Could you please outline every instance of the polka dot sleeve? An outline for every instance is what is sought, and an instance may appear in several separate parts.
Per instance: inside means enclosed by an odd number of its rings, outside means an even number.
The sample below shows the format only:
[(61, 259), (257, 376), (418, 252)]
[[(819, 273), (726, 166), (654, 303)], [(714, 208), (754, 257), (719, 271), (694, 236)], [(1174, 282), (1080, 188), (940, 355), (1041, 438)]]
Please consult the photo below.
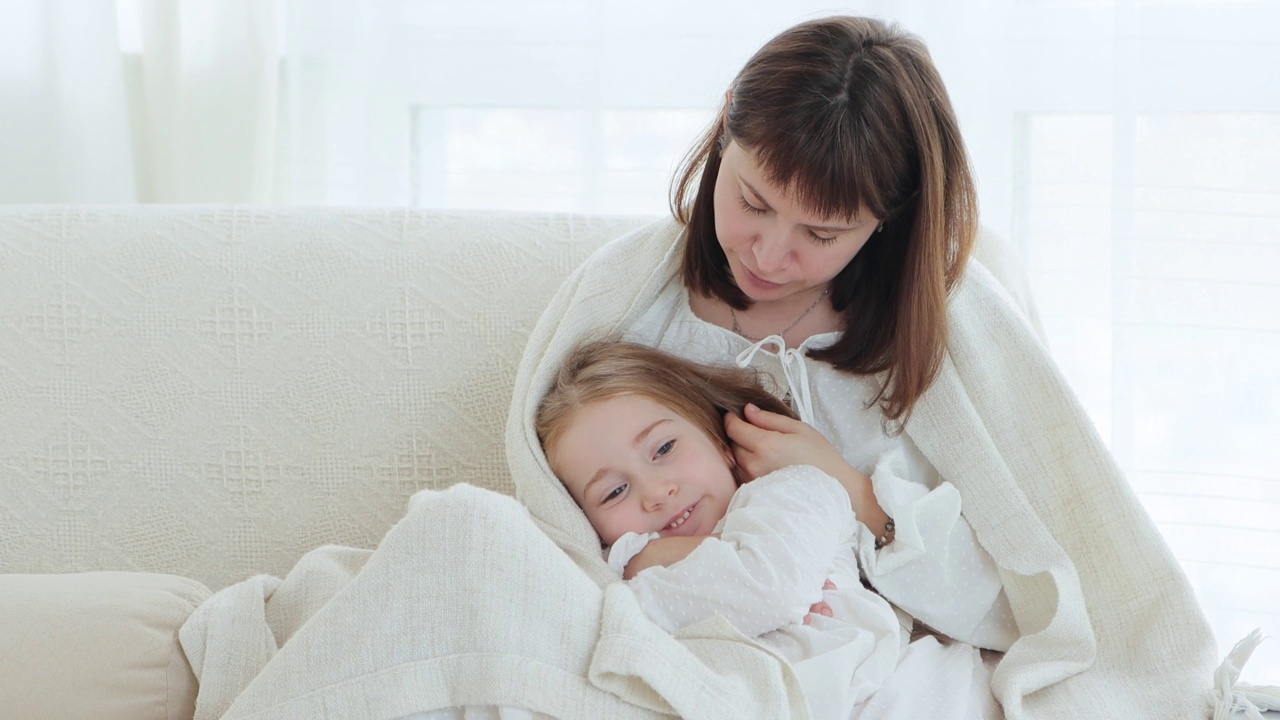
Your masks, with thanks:
[(717, 613), (744, 634), (753, 637), (803, 619), (810, 606), (822, 598), (822, 585), (832, 567), (835, 554), (840, 551), (855, 525), (847, 494), (835, 479), (810, 466), (794, 466), (777, 471), (739, 488), (721, 525), (720, 538), (705, 540), (683, 560), (668, 567), (653, 567), (640, 572), (628, 583), (648, 615), (669, 633)]
[(962, 520), (960, 492), (945, 480), (930, 488), (910, 480), (902, 445), (880, 458), (871, 475), (874, 492), (882, 508), (896, 520), (895, 540), (877, 552), (870, 529), (859, 525), (858, 561), (870, 584), (899, 607), (933, 628), (945, 628), (948, 635), (973, 645), (1004, 651), (1016, 640), (1016, 630), (995, 562), (979, 545), (969, 525)]

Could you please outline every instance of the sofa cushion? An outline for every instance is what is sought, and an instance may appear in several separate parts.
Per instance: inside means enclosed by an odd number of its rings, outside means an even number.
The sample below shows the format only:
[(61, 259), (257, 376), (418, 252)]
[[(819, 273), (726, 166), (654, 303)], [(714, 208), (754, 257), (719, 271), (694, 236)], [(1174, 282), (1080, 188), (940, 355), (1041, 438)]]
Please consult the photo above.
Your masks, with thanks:
[(5, 718), (84, 718), (134, 720), (189, 720), (193, 715), (197, 683), (177, 641), (177, 631), (198, 604), (211, 594), (200, 582), (172, 575), (122, 572), (93, 572), (89, 573), (38, 575), (0, 575), (0, 703)]

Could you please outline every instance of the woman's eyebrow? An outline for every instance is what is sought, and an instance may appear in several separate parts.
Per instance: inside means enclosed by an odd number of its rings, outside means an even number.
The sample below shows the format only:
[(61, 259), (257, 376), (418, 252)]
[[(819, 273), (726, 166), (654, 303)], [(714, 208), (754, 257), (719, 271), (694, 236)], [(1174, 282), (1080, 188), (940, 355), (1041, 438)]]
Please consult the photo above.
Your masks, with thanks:
[(850, 231), (856, 228), (858, 225), (850, 226), (816, 226), (806, 225), (810, 230), (837, 234)]
[[(862, 223), (855, 222), (853, 226), (829, 226), (805, 225), (805, 227), (813, 231), (824, 232), (835, 234), (852, 231)], [(755, 201), (766, 209), (772, 209), (769, 204), (751, 184), (739, 175), (738, 180), (750, 193)]]
[(738, 180), (751, 194), (754, 200), (766, 209), (772, 209), (770, 205), (752, 185), (740, 175), (738, 175)]

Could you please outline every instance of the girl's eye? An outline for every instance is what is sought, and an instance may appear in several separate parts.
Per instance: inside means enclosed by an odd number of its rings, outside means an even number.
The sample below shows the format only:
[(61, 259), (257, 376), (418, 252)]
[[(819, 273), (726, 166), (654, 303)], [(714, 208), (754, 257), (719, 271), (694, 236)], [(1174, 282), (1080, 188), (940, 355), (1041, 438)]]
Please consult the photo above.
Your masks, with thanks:
[(741, 205), (744, 210), (749, 213), (758, 215), (767, 212), (763, 209), (750, 204), (745, 197), (740, 196)]
[(655, 454), (658, 457), (662, 457), (669, 454), (673, 450), (676, 440), (669, 440), (658, 448)]
[(602, 504), (606, 503), (620, 496), (626, 487), (625, 482), (611, 490), (607, 496), (603, 499)]
[(819, 235), (811, 230), (810, 229), (809, 234), (814, 241), (824, 245), (833, 243), (837, 240), (837, 236), (833, 236), (827, 237)]

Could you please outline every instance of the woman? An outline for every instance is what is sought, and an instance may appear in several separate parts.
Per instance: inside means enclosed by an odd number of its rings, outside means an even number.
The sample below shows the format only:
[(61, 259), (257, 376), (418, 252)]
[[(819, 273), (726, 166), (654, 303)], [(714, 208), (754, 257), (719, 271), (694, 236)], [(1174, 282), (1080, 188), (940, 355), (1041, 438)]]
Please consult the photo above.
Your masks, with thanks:
[[(854, 466), (875, 477), (882, 490), (867, 486), (855, 511), (876, 537), (886, 537), (891, 516), (902, 542), (890, 550), (864, 553), (862, 569), (879, 592), (923, 623), (954, 638), (999, 651), (1007, 650), (1017, 632), (995, 566), (956, 511), (942, 515), (929, 491), (941, 479), (907, 437), (881, 431), (882, 426), (901, 426), (940, 366), (947, 333), (946, 296), (962, 273), (977, 232), (974, 190), (965, 153), (945, 89), (922, 44), (868, 19), (843, 18), (801, 25), (775, 39), (750, 60), (727, 94), (721, 117), (694, 152), (675, 185), (675, 215), (686, 228), (680, 284), (673, 284), (628, 331), (632, 338), (705, 362), (749, 361), (772, 375), (797, 403), (800, 418), (830, 438)], [(772, 452), (741, 459), (753, 477), (778, 469)], [(730, 428), (739, 447), (763, 443), (771, 432), (740, 426)], [(905, 467), (879, 467), (872, 460), (903, 444)]]
[[(583, 336), (610, 331), (694, 360), (754, 366), (771, 375), (804, 421), (821, 430), (853, 465), (870, 476), (855, 514), (884, 545), (859, 554), (861, 568), (875, 589), (915, 622), (974, 646), (1006, 651), (989, 684), (1008, 717), (1203, 718), (1213, 703), (1213, 638), (1184, 577), (1010, 294), (986, 268), (967, 262), (977, 235), (976, 202), (965, 150), (942, 82), (920, 40), (871, 19), (831, 18), (798, 25), (770, 41), (747, 63), (726, 93), (722, 112), (677, 179), (674, 201), (677, 222), (652, 225), (601, 250), (568, 281), (549, 307), (527, 346), (513, 401), (508, 455), (521, 498), (562, 547), (599, 580), (599, 544), (544, 463), (531, 428), (536, 404), (568, 349)], [(770, 446), (790, 427), (738, 423), (727, 428), (738, 447), (736, 460), (754, 477), (776, 468)], [(964, 514), (948, 511), (931, 492), (945, 478), (961, 490)], [(875, 468), (870, 460), (898, 446), (906, 462)], [(1229, 681), (1217, 702), (1230, 705)]]

